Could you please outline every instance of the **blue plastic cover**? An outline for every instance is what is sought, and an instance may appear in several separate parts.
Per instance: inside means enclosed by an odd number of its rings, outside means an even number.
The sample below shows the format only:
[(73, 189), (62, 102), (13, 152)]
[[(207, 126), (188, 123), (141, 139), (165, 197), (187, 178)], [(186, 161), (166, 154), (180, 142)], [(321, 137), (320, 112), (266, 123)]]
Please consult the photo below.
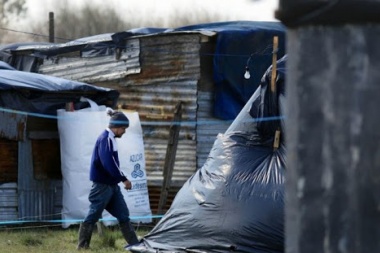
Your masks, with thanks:
[[(272, 62), (273, 48), (273, 37), (278, 36), (279, 42), (277, 56), (279, 59), (285, 55), (285, 36), (286, 30), (284, 26), (279, 22), (241, 21), (233, 22), (221, 22), (182, 27), (172, 31), (187, 31), (191, 30), (204, 31), (212, 31), (217, 32), (217, 37), (213, 67), (215, 88), (214, 103), (214, 116), (227, 120), (233, 120), (238, 114), (260, 84), (261, 78)], [(244, 74), (247, 63), (249, 68), (251, 79), (244, 79)]]
[(56, 115), (56, 110), (64, 108), (67, 102), (74, 102), (75, 109), (80, 109), (88, 106), (87, 102), (80, 102), (80, 97), (84, 96), (94, 101), (100, 105), (105, 105), (111, 107), (115, 106), (120, 93), (115, 90), (100, 87), (88, 84), (40, 74), (20, 71), (16, 70), (5, 62), (0, 62), (0, 107), (29, 112), (46, 114), (51, 115)]

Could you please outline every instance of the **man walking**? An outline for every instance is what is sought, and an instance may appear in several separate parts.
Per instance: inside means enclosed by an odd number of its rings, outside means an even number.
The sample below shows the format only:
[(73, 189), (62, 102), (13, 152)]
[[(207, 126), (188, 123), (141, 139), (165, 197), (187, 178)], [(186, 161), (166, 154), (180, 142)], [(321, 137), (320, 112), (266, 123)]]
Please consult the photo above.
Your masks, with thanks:
[(118, 183), (123, 182), (125, 189), (130, 190), (132, 187), (131, 183), (123, 173), (120, 168), (116, 138), (120, 138), (129, 126), (129, 119), (121, 112), (117, 112), (109, 111), (108, 113), (111, 117), (108, 128), (101, 133), (96, 142), (91, 159), (90, 175), (90, 179), (93, 183), (89, 196), (90, 205), (88, 213), (80, 227), (79, 232), (79, 237), (77, 249), (87, 249), (89, 247), (94, 226), (101, 216), (103, 211), (106, 210), (118, 220), (121, 230), (123, 236), (129, 245), (137, 244), (139, 242), (134, 229), (130, 222), (129, 211), (122, 194)]

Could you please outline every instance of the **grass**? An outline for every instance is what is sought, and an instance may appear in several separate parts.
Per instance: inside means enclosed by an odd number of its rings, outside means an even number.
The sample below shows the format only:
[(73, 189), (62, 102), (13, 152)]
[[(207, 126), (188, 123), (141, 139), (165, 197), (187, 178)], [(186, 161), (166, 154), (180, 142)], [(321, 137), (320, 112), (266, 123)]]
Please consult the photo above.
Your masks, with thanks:
[[(0, 252), (3, 253), (66, 253), (78, 252), (76, 248), (78, 240), (78, 232), (79, 226), (71, 226), (66, 229), (56, 226), (50, 226), (44, 227), (38, 227), (34, 226), (26, 227), (14, 227), (8, 228), (0, 227)], [(94, 252), (98, 253), (121, 252), (126, 253), (130, 252), (123, 249), (126, 243), (118, 226), (103, 228), (101, 233), (95, 229), (91, 240), (90, 249), (83, 251), (89, 253)], [(141, 237), (145, 236), (149, 231), (149, 228), (136, 228), (137, 235)]]

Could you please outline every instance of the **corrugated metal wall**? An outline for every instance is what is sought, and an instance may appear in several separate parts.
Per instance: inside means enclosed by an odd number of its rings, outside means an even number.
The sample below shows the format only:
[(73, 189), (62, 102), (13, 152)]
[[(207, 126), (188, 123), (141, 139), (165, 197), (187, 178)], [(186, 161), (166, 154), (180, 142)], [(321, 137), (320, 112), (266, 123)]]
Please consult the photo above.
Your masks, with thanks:
[[(58, 136), (50, 133), (54, 130), (57, 132), (57, 128), (53, 120), (47, 119), (40, 119), (8, 112), (1, 112), (0, 115), (0, 213), (0, 220), (5, 221), (21, 219), (24, 220), (45, 220), (59, 218), (62, 205), (62, 191), (59, 191), (61, 180), (51, 180), (55, 178), (60, 178), (59, 142), (57, 138), (51, 140), (51, 136)], [(38, 137), (39, 139), (30, 140), (30, 136)]]
[(5, 111), (0, 111), (0, 138), (3, 138), (9, 140), (23, 140), (25, 137), (25, 129), (26, 116), (20, 114), (7, 112)]
[(0, 221), (5, 221), (14, 220), (18, 218), (18, 211), (17, 213), (18, 205), (18, 200), (17, 183), (0, 183)]
[(79, 57), (79, 53), (77, 54), (65, 55), (54, 56), (44, 60), (43, 64), (39, 68), (39, 73), (63, 78), (82, 82), (95, 83), (123, 78), (127, 75), (140, 72), (139, 61), (139, 39), (131, 39), (126, 42), (126, 47), (119, 56), (119, 60), (116, 60), (116, 54), (91, 57)]
[(201, 35), (197, 33), (189, 34), (173, 34), (154, 36), (146, 36), (140, 37), (140, 56), (141, 72), (137, 75), (131, 75), (119, 83), (118, 89), (121, 93), (118, 104), (123, 108), (138, 111), (143, 125), (144, 139), (146, 154), (146, 165), (149, 186), (162, 186), (164, 162), (168, 143), (170, 126), (172, 122), (176, 105), (180, 100), (183, 104), (182, 122), (172, 179), (172, 186), (181, 186), (193, 174), (197, 167), (196, 162), (196, 134), (197, 90), (200, 77), (200, 61), (199, 54), (201, 43)]
[(196, 135), (195, 131), (196, 91), (196, 81), (190, 81), (185, 80), (177, 82), (154, 84), (139, 86), (132, 86), (122, 89), (122, 93), (119, 100), (123, 108), (135, 110), (139, 112), (142, 123), (144, 137), (145, 151), (146, 167), (148, 179), (150, 185), (161, 185), (163, 180), (163, 175), (162, 175), (169, 137), (169, 132), (173, 117), (176, 104), (181, 100), (184, 104), (184, 108), (182, 116), (182, 122), (176, 156), (172, 180), (173, 185), (182, 185), (193, 172), (196, 168)]
[(18, 155), (18, 142), (25, 139), (25, 134), (26, 116), (2, 111), (0, 114), (0, 187), (0, 220), (3, 221), (15, 220), (19, 217), (18, 212), (18, 191), (17, 187), (18, 173), (18, 166), (19, 162)]
[(32, 145), (30, 140), (19, 142), (19, 149), (18, 186), (19, 205), (18, 209), (19, 217), (28, 220), (44, 220), (57, 218), (54, 214), (54, 209), (56, 194), (56, 188), (57, 180), (39, 180), (35, 179), (34, 174), (32, 151)]
[(56, 180), (58, 181), (54, 181), (54, 197), (55, 195), (54, 202), (54, 216), (52, 216), (58, 218), (56, 219), (61, 219), (63, 203), (63, 188), (62, 184), (63, 184), (62, 180)]

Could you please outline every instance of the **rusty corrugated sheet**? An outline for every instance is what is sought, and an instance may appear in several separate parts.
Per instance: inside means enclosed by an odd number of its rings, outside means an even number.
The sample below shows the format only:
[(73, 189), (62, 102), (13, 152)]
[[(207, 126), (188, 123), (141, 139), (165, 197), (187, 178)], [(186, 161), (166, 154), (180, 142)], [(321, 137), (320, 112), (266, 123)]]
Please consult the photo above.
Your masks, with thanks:
[(169, 137), (169, 132), (173, 118), (175, 106), (179, 101), (183, 102), (184, 108), (182, 116), (181, 129), (179, 135), (179, 139), (172, 180), (173, 185), (182, 185), (187, 179), (196, 169), (196, 134), (195, 130), (196, 126), (196, 111), (197, 107), (196, 102), (196, 91), (197, 81), (192, 81), (185, 80), (169, 83), (154, 84), (141, 86), (132, 86), (123, 89), (119, 100), (120, 106), (126, 109), (135, 110), (139, 113), (142, 124), (144, 137), (145, 151), (146, 167), (149, 184), (154, 185), (161, 185), (163, 178), (163, 169)]
[(39, 73), (63, 78), (92, 84), (95, 83), (103, 82), (125, 78), (125, 76), (138, 73), (140, 72), (139, 54), (139, 39), (131, 39), (126, 42), (126, 48), (121, 52), (120, 56), (112, 55), (89, 57), (69, 57), (58, 55), (45, 59), (43, 63), (39, 68)]
[(173, 34), (169, 33), (167, 34), (162, 34), (140, 37), (140, 56), (141, 72), (137, 75), (131, 75), (125, 78), (124, 82), (120, 82), (120, 85), (129, 86), (144, 85), (156, 83), (166, 83), (178, 80), (199, 80), (200, 76), (200, 51), (202, 38), (206, 36), (196, 33), (185, 34), (179, 33), (180, 34), (175, 33)]
[(145, 36), (140, 38), (140, 51), (141, 73), (137, 75), (131, 75), (118, 84), (125, 86), (118, 89), (121, 94), (119, 100), (120, 107), (139, 112), (143, 127), (145, 149), (146, 167), (148, 178), (148, 184), (152, 186), (161, 186), (163, 179), (163, 169), (169, 137), (169, 132), (173, 117), (175, 106), (179, 101), (183, 101), (183, 108), (182, 121), (172, 179), (172, 186), (181, 186), (193, 174), (196, 169), (196, 120), (198, 83), (200, 78), (200, 61), (199, 52), (201, 45), (201, 34), (171, 34), (152, 36)]

